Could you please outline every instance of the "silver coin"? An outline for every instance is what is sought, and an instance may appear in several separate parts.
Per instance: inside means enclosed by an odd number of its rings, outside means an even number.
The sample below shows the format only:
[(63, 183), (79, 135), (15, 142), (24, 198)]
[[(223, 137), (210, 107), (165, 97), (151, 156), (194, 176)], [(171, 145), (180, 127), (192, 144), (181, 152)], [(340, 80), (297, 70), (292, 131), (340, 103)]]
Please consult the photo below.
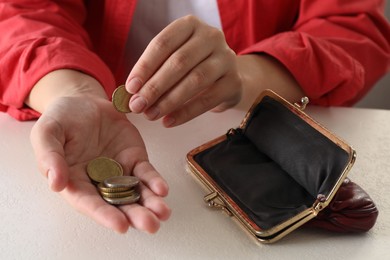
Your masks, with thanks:
[(138, 178), (134, 176), (114, 176), (116, 177), (111, 177), (104, 180), (104, 186), (110, 188), (127, 188), (129, 189), (139, 184), (139, 178)]

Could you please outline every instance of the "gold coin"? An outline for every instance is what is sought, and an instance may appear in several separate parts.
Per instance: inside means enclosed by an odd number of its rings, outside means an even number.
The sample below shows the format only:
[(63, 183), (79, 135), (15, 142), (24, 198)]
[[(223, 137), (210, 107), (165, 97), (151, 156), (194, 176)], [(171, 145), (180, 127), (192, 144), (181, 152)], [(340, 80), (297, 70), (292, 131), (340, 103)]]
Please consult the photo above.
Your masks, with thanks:
[(104, 186), (104, 182), (100, 182), (100, 184), (99, 182), (97, 186), (99, 191), (99, 192), (103, 192), (107, 193), (116, 192), (128, 191), (130, 189), (127, 187), (123, 187), (111, 188)]
[(106, 192), (100, 191), (100, 193), (103, 197), (108, 198), (121, 198), (130, 196), (137, 192), (134, 190), (136, 189), (132, 189), (130, 190), (118, 192)]
[(136, 192), (133, 195), (125, 197), (119, 198), (111, 198), (103, 197), (104, 200), (109, 203), (115, 205), (120, 205), (131, 204), (137, 202), (140, 198), (140, 194)]
[(87, 166), (87, 171), (88, 175), (94, 182), (99, 183), (104, 181), (105, 179), (116, 176), (121, 176), (123, 175), (123, 171), (122, 167), (119, 163), (112, 159), (105, 157), (99, 157), (89, 162)]
[(127, 187), (129, 189), (139, 184), (139, 178), (138, 178), (134, 176), (117, 176), (109, 178), (108, 178), (104, 180), (104, 186), (110, 188), (123, 188)]
[(126, 113), (130, 113), (131, 111), (129, 107), (129, 102), (132, 95), (133, 94), (128, 93), (126, 90), (124, 85), (122, 85), (115, 89), (115, 90), (113, 93), (112, 98), (112, 102), (114, 106), (119, 112)]

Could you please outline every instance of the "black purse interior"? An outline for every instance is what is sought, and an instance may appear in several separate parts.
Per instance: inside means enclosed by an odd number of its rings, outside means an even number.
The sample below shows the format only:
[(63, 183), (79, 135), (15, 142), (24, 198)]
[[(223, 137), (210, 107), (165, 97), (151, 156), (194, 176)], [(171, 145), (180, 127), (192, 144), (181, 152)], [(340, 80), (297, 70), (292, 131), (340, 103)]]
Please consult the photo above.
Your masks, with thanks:
[(253, 111), (245, 129), (238, 128), (228, 133), (226, 140), (195, 155), (194, 159), (250, 218), (263, 230), (271, 228), (285, 221), (312, 206), (319, 194), (327, 196), (333, 188), (349, 161), (349, 154), (280, 103), (266, 95)]

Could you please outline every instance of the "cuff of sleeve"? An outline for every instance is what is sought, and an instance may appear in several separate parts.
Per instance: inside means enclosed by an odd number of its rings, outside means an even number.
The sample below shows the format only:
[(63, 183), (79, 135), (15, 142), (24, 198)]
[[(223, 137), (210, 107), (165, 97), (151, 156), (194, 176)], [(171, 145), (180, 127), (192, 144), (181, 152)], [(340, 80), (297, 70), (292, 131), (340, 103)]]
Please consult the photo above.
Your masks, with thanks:
[(2, 105), (0, 103), (0, 110), (8, 113), (13, 117), (19, 120), (29, 120), (38, 118), (41, 114), (29, 108), (23, 103), (34, 86), (42, 77), (51, 72), (60, 69), (71, 69), (80, 71), (93, 77), (101, 83), (109, 97), (115, 88), (115, 80), (112, 73), (105, 63), (94, 53), (82, 46), (77, 45), (72, 42), (59, 38), (51, 38), (49, 39), (39, 39), (30, 44), (23, 52), (16, 68), (10, 74), (6, 84), (14, 87), (9, 87), (6, 91), (3, 96), (4, 101)]
[(347, 103), (357, 95), (357, 92), (363, 88), (364, 82), (364, 70), (360, 64), (352, 58), (341, 48), (325, 40), (313, 37), (305, 33), (297, 32), (284, 32), (253, 45), (238, 54), (241, 55), (252, 53), (265, 53), (279, 60), (293, 75), (307, 96), (311, 99), (311, 103), (324, 106), (335, 105), (343, 105)]

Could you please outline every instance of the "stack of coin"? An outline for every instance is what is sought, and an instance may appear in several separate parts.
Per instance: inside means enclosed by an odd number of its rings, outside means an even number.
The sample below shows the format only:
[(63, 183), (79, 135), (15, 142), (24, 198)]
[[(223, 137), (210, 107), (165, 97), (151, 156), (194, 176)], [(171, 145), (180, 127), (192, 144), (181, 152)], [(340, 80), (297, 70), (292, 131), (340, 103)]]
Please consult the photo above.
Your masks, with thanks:
[(126, 90), (124, 85), (120, 85), (113, 93), (112, 98), (112, 102), (117, 111), (124, 113), (130, 113), (131, 111), (129, 107), (129, 102), (132, 95), (128, 92)]
[(88, 175), (92, 181), (96, 184), (99, 192), (105, 201), (111, 204), (116, 205), (120, 205), (134, 203), (138, 201), (140, 197), (140, 195), (136, 188), (139, 183), (139, 179), (134, 176), (123, 176), (123, 168), (119, 163), (112, 159), (105, 157), (98, 157), (88, 163), (87, 167), (87, 171)]
[(140, 195), (136, 188), (139, 182), (138, 178), (134, 176), (116, 176), (118, 177), (113, 177), (106, 179), (101, 183), (98, 184), (98, 189), (104, 200), (111, 204), (115, 205), (119, 205), (135, 203), (140, 199)]

